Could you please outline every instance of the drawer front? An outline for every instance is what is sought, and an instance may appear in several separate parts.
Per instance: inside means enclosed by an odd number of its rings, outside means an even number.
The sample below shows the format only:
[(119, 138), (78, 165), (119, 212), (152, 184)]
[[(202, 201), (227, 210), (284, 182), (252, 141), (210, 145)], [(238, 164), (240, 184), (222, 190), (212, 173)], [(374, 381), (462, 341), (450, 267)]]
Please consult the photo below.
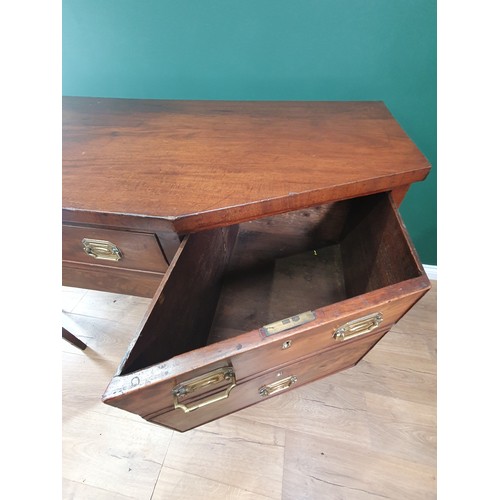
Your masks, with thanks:
[(89, 265), (76, 262), (63, 262), (62, 269), (62, 281), (63, 285), (67, 286), (120, 294), (130, 295), (149, 298), (153, 297), (163, 277), (163, 273), (146, 272), (126, 269)]
[[(396, 285), (389, 287), (382, 292), (373, 292), (316, 311), (316, 321), (265, 339), (257, 330), (181, 355), (143, 369), (133, 365), (129, 372), (124, 369), (130, 356), (124, 358), (116, 376), (111, 381), (103, 397), (104, 402), (142, 416), (149, 419), (173, 406), (172, 392), (176, 386), (225, 366), (232, 366), (237, 383), (244, 383), (259, 374), (291, 364), (325, 351), (354, 349), (389, 329), (427, 291), (426, 278), (418, 278), (402, 287)], [(382, 311), (384, 318), (382, 323), (371, 330), (352, 338), (336, 339), (334, 333), (346, 324)], [(283, 344), (290, 341), (290, 347), (283, 349)], [(208, 395), (210, 388), (219, 386), (210, 386), (202, 395)], [(138, 338), (134, 344), (139, 346), (142, 339)], [(158, 344), (151, 343), (156, 349)], [(156, 336), (153, 341), (162, 337)]]
[[(353, 366), (383, 337), (387, 330), (383, 330), (369, 335), (336, 348), (330, 349), (265, 374), (237, 385), (229, 391), (226, 398), (225, 389), (219, 389), (217, 393), (206, 396), (200, 401), (193, 398), (184, 402), (185, 409), (178, 408), (153, 417), (148, 419), (158, 424), (181, 431), (185, 431), (244, 408), (326, 376)], [(188, 411), (201, 404), (200, 408)]]
[(163, 273), (167, 270), (168, 265), (155, 235), (151, 234), (99, 228), (63, 225), (62, 232), (62, 255), (63, 261), (99, 266)]
[(254, 374), (257, 370), (261, 371), (292, 362), (339, 344), (349, 344), (366, 335), (388, 329), (393, 324), (397, 322), (424, 293), (403, 297), (395, 297), (391, 302), (382, 302), (375, 307), (368, 307), (338, 318), (338, 310), (334, 307), (325, 307), (314, 312), (315, 320), (309, 324), (305, 324), (290, 331), (277, 334), (272, 338), (268, 337), (266, 343), (231, 358), (231, 362), (240, 378), (246, 378)]
[[(175, 387), (223, 367), (232, 367), (237, 384), (225, 403), (213, 403), (207, 421), (217, 417), (216, 404), (223, 415), (262, 400), (255, 397), (251, 401), (239, 388), (255, 382), (265, 384), (260, 375), (292, 365), (307, 366), (318, 357), (335, 360), (330, 369), (320, 362), (318, 368), (292, 375), (305, 382), (352, 365), (429, 290), (430, 285), (393, 203), (386, 195), (375, 195), (324, 211), (318, 227), (314, 213), (295, 214), (291, 224), (287, 219), (272, 227), (282, 227), (281, 234), (274, 228), (271, 239), (258, 228), (271, 226), (270, 221), (263, 221), (250, 231), (233, 226), (191, 235), (184, 239), (153, 299), (153, 303), (103, 398), (105, 403), (127, 410), (164, 425), (183, 430), (194, 427), (202, 409), (187, 413), (177, 409), (173, 418), (168, 410), (175, 405)], [(225, 382), (221, 379), (219, 387), (210, 384), (197, 391), (198, 398), (210, 397)], [(266, 323), (288, 316), (293, 329), (281, 329)], [(337, 353), (349, 353), (348, 362), (336, 361)], [(308, 227), (308, 219), (313, 219), (314, 227)], [(302, 318), (303, 311), (311, 311)], [(186, 417), (186, 426), (181, 422)]]

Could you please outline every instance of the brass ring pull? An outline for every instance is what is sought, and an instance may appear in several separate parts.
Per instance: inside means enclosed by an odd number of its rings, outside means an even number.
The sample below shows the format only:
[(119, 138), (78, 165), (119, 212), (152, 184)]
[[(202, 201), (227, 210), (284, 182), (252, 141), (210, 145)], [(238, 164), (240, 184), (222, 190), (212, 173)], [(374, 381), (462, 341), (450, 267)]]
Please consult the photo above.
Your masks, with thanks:
[(84, 238), (82, 241), (84, 252), (85, 250), (86, 254), (96, 259), (109, 260), (114, 261), (118, 261), (122, 258), (122, 254), (119, 248), (115, 245), (109, 241)]
[[(180, 384), (175, 387), (172, 391), (174, 399), (174, 409), (181, 409), (186, 413), (193, 411), (229, 397), (230, 392), (236, 385), (236, 379), (232, 367), (223, 367)], [(211, 396), (197, 403), (192, 406), (188, 406), (179, 402), (178, 398), (194, 392), (205, 387), (216, 384), (225, 380), (229, 381), (230, 385), (221, 392)]]
[(383, 315), (380, 311), (349, 322), (336, 329), (332, 335), (335, 340), (341, 341), (351, 339), (370, 332), (379, 326), (383, 320)]

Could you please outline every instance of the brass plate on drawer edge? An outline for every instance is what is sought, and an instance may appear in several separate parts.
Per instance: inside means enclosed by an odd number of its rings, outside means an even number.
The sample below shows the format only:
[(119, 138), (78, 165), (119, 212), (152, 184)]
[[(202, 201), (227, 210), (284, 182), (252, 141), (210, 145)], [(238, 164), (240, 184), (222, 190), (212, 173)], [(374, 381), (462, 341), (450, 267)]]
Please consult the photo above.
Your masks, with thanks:
[(267, 337), (293, 328), (307, 323), (312, 321), (316, 319), (316, 315), (314, 311), (308, 311), (265, 325), (259, 330), (262, 336)]

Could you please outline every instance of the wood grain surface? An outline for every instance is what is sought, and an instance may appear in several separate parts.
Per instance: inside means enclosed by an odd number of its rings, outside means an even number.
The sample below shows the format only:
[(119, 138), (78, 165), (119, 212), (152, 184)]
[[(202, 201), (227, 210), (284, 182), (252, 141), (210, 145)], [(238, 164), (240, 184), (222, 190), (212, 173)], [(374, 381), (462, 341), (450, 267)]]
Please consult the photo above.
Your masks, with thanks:
[(356, 367), (273, 398), (184, 434), (177, 433), (144, 421), (140, 417), (100, 403), (100, 395), (116, 368), (150, 302), (142, 298), (69, 288), (63, 290), (66, 326), (89, 345), (84, 352), (61, 340), (63, 377), (62, 460), (63, 498), (78, 500), (88, 499), (181, 500), (260, 499), (293, 500), (319, 499), (362, 500), (383, 498), (394, 500), (428, 500), (436, 498), (436, 303), (437, 281), (432, 288)]
[(183, 233), (224, 225), (340, 199), (393, 189), (398, 189), (398, 203), (408, 184), (423, 180), (429, 171), (429, 163), (397, 123), (382, 102), (251, 102), (143, 100), (65, 97), (63, 101), (63, 218), (67, 221), (103, 224), (103, 217), (116, 226), (122, 224), (134, 227), (133, 215), (142, 217), (141, 223), (157, 227), (158, 220)]
[[(331, 336), (336, 328), (370, 314), (380, 314), (384, 321), (376, 331), (391, 327), (429, 288), (429, 284), (390, 198), (385, 193), (346, 201), (318, 210), (293, 213), (249, 223), (252, 232), (233, 226), (195, 233), (185, 238), (170, 266), (132, 343), (103, 397), (106, 403), (167, 425), (170, 421), (175, 429), (185, 430), (209, 421), (259, 400), (234, 396), (196, 412), (196, 418), (186, 418), (186, 426), (178, 421), (180, 410), (173, 410), (172, 388), (180, 383), (206, 374), (222, 366), (233, 366), (238, 386), (250, 379), (310, 356), (306, 369), (314, 373), (314, 357), (324, 350), (338, 350), (329, 356), (332, 373), (351, 366), (366, 353), (361, 336), (347, 343), (359, 344), (358, 358), (353, 361), (357, 351), (343, 363), (337, 363), (343, 349)], [(290, 330), (266, 337), (259, 329), (265, 324), (309, 310), (314, 310), (314, 320)], [(333, 241), (349, 242), (341, 260), (337, 258), (341, 253), (323, 255), (324, 245)], [(195, 400), (222, 392), (220, 386), (209, 385), (193, 394)], [(233, 272), (231, 285), (220, 298), (222, 277), (227, 267)], [(281, 348), (285, 341), (294, 342), (290, 349)], [(173, 411), (174, 416), (156, 418), (167, 411)], [(342, 276), (344, 267), (349, 270), (345, 284)], [(330, 219), (332, 212), (342, 216)]]
[[(163, 254), (156, 236), (152, 234), (97, 228), (72, 226), (63, 224), (62, 229), (62, 261), (78, 262), (109, 267), (164, 273), (168, 266), (166, 259)], [(117, 261), (101, 259), (97, 259), (89, 255), (83, 250), (82, 239), (90, 239), (107, 241), (113, 244), (120, 250), (121, 258)]]
[(89, 264), (74, 262), (64, 261), (62, 267), (62, 282), (64, 286), (85, 288), (95, 290), (115, 293), (135, 295), (139, 297), (153, 297), (165, 274), (163, 273), (139, 271), (131, 269), (114, 268), (107, 266), (103, 266), (96, 264)]
[[(308, 358), (305, 370), (315, 373), (315, 358), (324, 350), (333, 349), (328, 358), (331, 372), (350, 367), (368, 351), (361, 336), (352, 340), (354, 352), (347, 358), (342, 356), (343, 347), (333, 340), (332, 334), (336, 328), (370, 314), (380, 314), (383, 320), (374, 334), (390, 327), (429, 289), (429, 283), (390, 197), (384, 193), (324, 206), (320, 210), (295, 212), (243, 224), (239, 233), (237, 226), (219, 228), (190, 235), (184, 239), (164, 278), (132, 343), (103, 397), (106, 403), (184, 431), (260, 400), (247, 394), (239, 398), (243, 387), (250, 387), (246, 380)], [(174, 410), (173, 387), (223, 366), (233, 366), (238, 386), (228, 398), (185, 417), (180, 410)], [(265, 324), (310, 310), (314, 310), (314, 320), (290, 330), (265, 337), (259, 329)], [(191, 396), (195, 401), (223, 392), (221, 386), (208, 385)], [(342, 247), (347, 240), (347, 249), (323, 255), (323, 246), (338, 240)], [(227, 267), (231, 270), (231, 285), (221, 294), (222, 278)], [(284, 341), (292, 342), (292, 348), (282, 349)], [(301, 380), (313, 380), (314, 378), (301, 376)], [(332, 212), (341, 216), (331, 219)], [(158, 417), (166, 412), (175, 414)]]

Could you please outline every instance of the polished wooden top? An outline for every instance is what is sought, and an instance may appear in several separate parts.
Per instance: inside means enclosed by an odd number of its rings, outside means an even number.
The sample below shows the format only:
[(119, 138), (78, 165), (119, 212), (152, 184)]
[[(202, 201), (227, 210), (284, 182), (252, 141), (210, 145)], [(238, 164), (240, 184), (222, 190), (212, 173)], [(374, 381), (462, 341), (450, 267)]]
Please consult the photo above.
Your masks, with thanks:
[(238, 222), (265, 215), (297, 209), (325, 202), (386, 190), (424, 180), (430, 168), (430, 164), (401, 128), (382, 102), (272, 102), (180, 101), (63, 97), (63, 171), (63, 217), (70, 221), (103, 223), (102, 219), (124, 222), (138, 215), (145, 221), (168, 221), (179, 233)]

